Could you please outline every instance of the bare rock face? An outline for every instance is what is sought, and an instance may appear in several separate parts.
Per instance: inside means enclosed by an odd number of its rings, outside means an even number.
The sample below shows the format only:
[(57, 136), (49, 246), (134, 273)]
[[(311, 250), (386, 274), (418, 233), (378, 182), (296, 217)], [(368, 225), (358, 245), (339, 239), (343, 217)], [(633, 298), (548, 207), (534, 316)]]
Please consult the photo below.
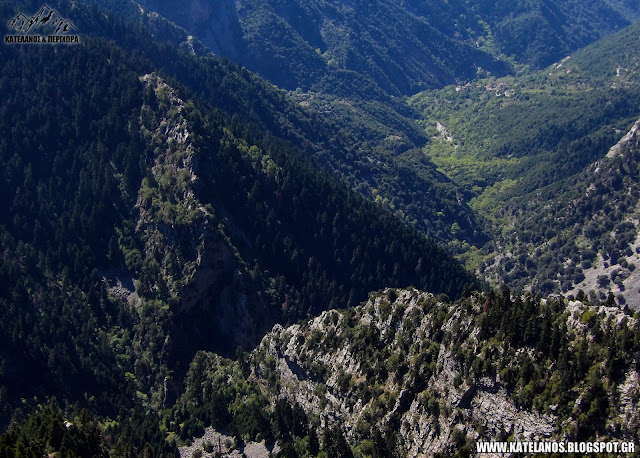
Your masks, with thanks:
[(234, 60), (241, 60), (245, 48), (242, 30), (236, 9), (236, 2), (232, 0), (219, 0), (215, 1), (197, 0), (183, 0), (178, 2), (163, 0), (146, 0), (139, 2), (149, 9), (158, 13), (182, 27), (190, 34), (198, 37), (212, 51), (217, 55), (226, 56)]
[(620, 404), (621, 420), (624, 427), (630, 430), (640, 430), (640, 376), (637, 371), (631, 371), (626, 374), (624, 383), (620, 385), (619, 391), (620, 395)]
[(277, 454), (280, 450), (277, 445), (266, 446), (265, 441), (257, 442), (238, 443), (235, 437), (217, 431), (210, 427), (205, 429), (204, 435), (200, 438), (196, 438), (190, 446), (184, 446), (179, 448), (179, 453), (182, 458), (190, 458), (198, 454), (203, 457), (215, 457), (217, 456), (245, 458), (267, 458)]
[(155, 163), (152, 168), (152, 179), (144, 179), (135, 205), (140, 212), (136, 229), (145, 243), (144, 252), (146, 258), (155, 262), (157, 269), (167, 288), (169, 297), (177, 301), (181, 297), (184, 287), (190, 288), (186, 301), (181, 299), (181, 307), (191, 308), (202, 293), (203, 284), (213, 276), (215, 260), (220, 258), (223, 266), (229, 257), (219, 245), (217, 250), (209, 248), (219, 240), (212, 228), (214, 224), (213, 210), (201, 204), (195, 195), (194, 188), (197, 181), (196, 148), (191, 138), (185, 105), (172, 88), (156, 75), (144, 75), (140, 80), (154, 92), (158, 109), (153, 111), (146, 104), (141, 111), (141, 121), (144, 139), (154, 146)]
[[(395, 456), (432, 456), (440, 452), (448, 456), (465, 447), (472, 451), (475, 441), (512, 441), (635, 440), (639, 424), (640, 380), (635, 349), (625, 361), (611, 344), (602, 347), (608, 336), (627, 342), (627, 349), (639, 327), (637, 319), (616, 308), (557, 298), (544, 300), (530, 296), (514, 297), (506, 290), (499, 295), (477, 293), (454, 304), (446, 297), (409, 289), (389, 289), (370, 294), (369, 301), (351, 309), (326, 311), (314, 318), (285, 328), (277, 323), (243, 363), (221, 359), (213, 354), (202, 353), (192, 367), (184, 402), (201, 397), (225, 381), (228, 386), (252, 386), (260, 392), (267, 412), (283, 402), (303, 411), (319, 439), (327, 431), (338, 432), (354, 450), (365, 455), (373, 450)], [(531, 319), (546, 320), (538, 339), (557, 350), (547, 350), (530, 335), (524, 342), (496, 331), (508, 333), (513, 327), (502, 319), (515, 307)], [(237, 364), (243, 364), (244, 376), (237, 378), (225, 374), (241, 373)]]
[[(276, 358), (280, 381), (279, 397), (285, 397), (302, 406), (308, 414), (320, 417), (321, 425), (342, 424), (347, 438), (357, 444), (363, 437), (361, 431), (365, 423), (383, 430), (395, 431), (398, 447), (409, 456), (426, 456), (449, 450), (456, 438), (474, 440), (480, 437), (496, 439), (504, 432), (522, 440), (541, 440), (552, 437), (554, 430), (554, 417), (518, 408), (505, 387), (497, 379), (485, 377), (470, 383), (459, 381), (462, 369), (453, 352), (454, 342), (435, 344), (432, 340), (440, 330), (449, 333), (470, 325), (471, 320), (453, 306), (436, 300), (433, 295), (412, 290), (402, 290), (391, 305), (386, 294), (378, 295), (360, 308), (350, 319), (345, 312), (329, 311), (306, 323), (284, 328), (278, 325), (264, 339), (259, 349)], [(376, 362), (387, 366), (385, 378), (372, 376), (367, 364), (367, 355), (359, 352), (357, 342), (358, 336), (373, 340), (372, 346), (389, 354), (388, 360)], [(424, 356), (430, 355), (432, 372), (419, 367)], [(434, 319), (439, 311), (449, 317), (438, 329)], [(345, 329), (348, 321), (357, 331), (352, 334)], [(365, 387), (374, 388), (375, 394), (366, 393)], [(420, 381), (414, 380), (415, 376), (426, 378)], [(317, 373), (325, 373), (323, 381)]]

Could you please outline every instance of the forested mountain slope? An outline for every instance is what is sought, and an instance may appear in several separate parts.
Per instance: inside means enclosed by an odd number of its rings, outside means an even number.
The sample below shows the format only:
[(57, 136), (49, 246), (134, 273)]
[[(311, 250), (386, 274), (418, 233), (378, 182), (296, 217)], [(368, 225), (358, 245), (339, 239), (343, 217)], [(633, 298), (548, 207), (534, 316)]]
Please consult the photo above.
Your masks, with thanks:
[[(542, 294), (576, 292), (581, 288), (605, 298), (610, 288), (619, 296), (620, 303), (638, 304), (634, 270), (637, 220), (637, 121), (640, 116), (640, 57), (637, 46), (640, 35), (640, 22), (620, 31), (531, 76), (497, 79), (422, 93), (410, 100), (424, 111), (427, 130), (433, 139), (423, 150), (440, 169), (461, 186), (474, 191), (476, 195), (471, 201), (472, 209), (491, 216), (495, 229), (493, 240), (480, 252), (472, 252), (469, 259), (479, 264), (480, 272), (492, 281), (505, 282), (515, 288), (529, 288)], [(591, 272), (585, 284), (586, 271)]]
[[(351, 153), (343, 156), (321, 154), (324, 169), (331, 170), (366, 197), (379, 201), (423, 232), (448, 245), (450, 252), (469, 255), (472, 265), (478, 265), (480, 256), (477, 252), (492, 236), (484, 214), (503, 207), (497, 203), (530, 193), (574, 175), (603, 156), (634, 123), (639, 114), (633, 101), (637, 96), (634, 35), (637, 25), (542, 72), (532, 75), (464, 84), (414, 96), (410, 105), (421, 110), (428, 124), (427, 137), (415, 128), (416, 114), (388, 94), (411, 93), (418, 88), (399, 92), (387, 83), (365, 84), (362, 74), (384, 75), (385, 58), (369, 58), (367, 65), (352, 66), (361, 76), (355, 79), (344, 72), (327, 86), (297, 84), (304, 88), (291, 93), (299, 104), (340, 129), (346, 135), (333, 137)], [(421, 21), (420, 30), (430, 30), (431, 25), (456, 43), (471, 43), (494, 55), (509, 55), (513, 62), (526, 63), (534, 67), (544, 65), (620, 27), (636, 17), (638, 5), (633, 2), (515, 2), (481, 3), (387, 2), (337, 4), (324, 2), (312, 2), (219, 4), (216, 8), (203, 6), (202, 2), (186, 2), (176, 8), (160, 1), (145, 4), (190, 29), (197, 21), (199, 34), (208, 30), (208, 20), (235, 24), (233, 30), (251, 31), (239, 56), (251, 60), (252, 52), (259, 48), (259, 57), (290, 78), (316, 78), (316, 68), (299, 55), (302, 48), (286, 40), (314, 42), (325, 59), (333, 53), (329, 41), (342, 49), (338, 54), (364, 60), (372, 48), (400, 61), (388, 71), (395, 77), (419, 67), (410, 62), (417, 54), (398, 51), (393, 43), (408, 44), (413, 35), (399, 34), (394, 25)], [(354, 39), (329, 40), (336, 29)], [(429, 52), (445, 52), (449, 46), (438, 41)], [(219, 40), (212, 47), (224, 54), (224, 47)], [(360, 37), (359, 33), (376, 38), (376, 44)], [(456, 60), (465, 61), (465, 53), (456, 52)], [(475, 215), (467, 204), (477, 195), (474, 204)], [(376, 12), (376, 20), (361, 21)], [(498, 218), (498, 233), (506, 220)], [(300, 70), (288, 69), (288, 65), (302, 65)], [(437, 62), (452, 68), (443, 57)], [(418, 150), (424, 147), (429, 154), (421, 155)], [(457, 77), (464, 82), (474, 77)], [(451, 183), (438, 172), (445, 172)]]
[(197, 0), (190, 0), (178, 3), (159, 0), (145, 0), (142, 4), (172, 20), (202, 39), (214, 52), (234, 59), (283, 88), (321, 91), (334, 94), (346, 85), (352, 92), (373, 84), (394, 95), (410, 95), (420, 90), (476, 78), (478, 70), (500, 75), (509, 70), (505, 56), (520, 64), (542, 67), (591, 42), (630, 23), (640, 12), (640, 6), (635, 1), (511, 1), (497, 2), (475, 1), (410, 1), (388, 0), (374, 2), (314, 0), (216, 2), (211, 4)]
[[(337, 177), (364, 196), (381, 204), (438, 242), (446, 244), (453, 240), (464, 240), (476, 245), (484, 243), (487, 235), (466, 203), (470, 195), (437, 170), (433, 163), (419, 151), (428, 140), (422, 128), (414, 122), (420, 115), (401, 99), (392, 97), (375, 85), (363, 85), (359, 78), (331, 86), (333, 93), (292, 91), (288, 96), (246, 71), (240, 72), (241, 78), (228, 78), (212, 70), (204, 61), (198, 62), (171, 54), (171, 58), (156, 55), (154, 62), (206, 99), (220, 100), (228, 113), (241, 113), (253, 122), (303, 148), (317, 166)], [(197, 38), (188, 36), (185, 31), (149, 10), (140, 8), (130, 0), (104, 0), (100, 4), (130, 24), (143, 27), (156, 41), (168, 40), (181, 48), (199, 55), (207, 53), (197, 47)], [(130, 46), (131, 39), (116, 38), (124, 46)]]
[(636, 23), (623, 31), (605, 39), (539, 72), (521, 77), (481, 80), (476, 83), (449, 87), (436, 91), (426, 91), (411, 98), (410, 103), (422, 110), (428, 131), (433, 140), (425, 150), (438, 167), (458, 182), (482, 196), (481, 201), (491, 202), (508, 200), (573, 175), (602, 157), (631, 127), (640, 114), (636, 101), (640, 86), (640, 56), (637, 50), (640, 23)]
[[(638, 5), (633, 2), (593, 2), (447, 2), (364, 2), (292, 1), (284, 4), (268, 2), (220, 2), (213, 6), (196, 0), (177, 4), (158, 1), (145, 2), (141, 22), (157, 17), (149, 12), (156, 10), (202, 39), (216, 52), (228, 56), (287, 88), (299, 88), (290, 95), (325, 124), (307, 125), (296, 133), (308, 139), (310, 130), (332, 136), (332, 144), (348, 154), (341, 155), (313, 141), (309, 143), (324, 169), (334, 173), (366, 197), (378, 201), (457, 254), (474, 252), (490, 239), (484, 212), (494, 204), (477, 205), (475, 214), (467, 206), (472, 197), (489, 186), (487, 195), (499, 194), (492, 202), (529, 192), (572, 175), (604, 154), (621, 136), (608, 127), (624, 132), (635, 120), (634, 91), (626, 86), (614, 92), (590, 73), (606, 66), (595, 61), (578, 76), (573, 68), (567, 81), (558, 76), (568, 68), (558, 67), (555, 78), (546, 78), (546, 71), (533, 77), (500, 80), (493, 89), (491, 79), (478, 89), (463, 85), (461, 93), (453, 93), (453, 87), (436, 93), (433, 103), (420, 94), (408, 108), (394, 94), (412, 94), (422, 86), (438, 87), (453, 81), (467, 82), (487, 74), (482, 71), (476, 73), (478, 50), (484, 52), (483, 63), (491, 56), (500, 56), (501, 68), (488, 69), (499, 75), (511, 70), (503, 62), (541, 67), (600, 37), (624, 26), (637, 16)], [(429, 140), (429, 136), (441, 135), (437, 128), (450, 129), (475, 155), (471, 165), (456, 160), (449, 149)], [(416, 113), (411, 109), (430, 107), (422, 112), (432, 129), (427, 137), (415, 127)], [(462, 116), (463, 131), (445, 118), (451, 109)], [(288, 127), (301, 125), (296, 120), (288, 119)], [(431, 153), (423, 156), (418, 150), (426, 146)], [(492, 94), (512, 96), (492, 100)], [(548, 167), (560, 160), (564, 167)], [(473, 75), (464, 69), (471, 64)]]
[(441, 86), (461, 78), (466, 79), (475, 77), (478, 66), (493, 72), (502, 73), (509, 67), (484, 51), (439, 29), (439, 25), (409, 12), (401, 2), (392, 1), (376, 2), (291, 1), (283, 2), (261, 2), (249, 0), (240, 2), (221, 2), (214, 7), (198, 1), (187, 1), (177, 7), (173, 2), (148, 1), (140, 2), (201, 37), (216, 53), (236, 59), (241, 63), (281, 87), (292, 90), (298, 87), (304, 90), (314, 89), (329, 93), (342, 92), (342, 88), (363, 93), (378, 87), (393, 95), (413, 93), (420, 88)]
[[(99, 10), (63, 2), (49, 5), (95, 36), (83, 35), (81, 44), (70, 46), (0, 46), (0, 93), (5, 94), (0, 107), (0, 166), (2, 263), (0, 267), (0, 389), (2, 426), (21, 417), (51, 395), (117, 422), (107, 428), (137, 455), (147, 441), (158, 454), (173, 447), (163, 440), (154, 411), (169, 407), (181, 389), (182, 376), (195, 352), (206, 349), (232, 355), (238, 345), (250, 349), (275, 322), (291, 322), (332, 307), (354, 305), (367, 297), (368, 292), (386, 285), (414, 285), (455, 297), (476, 280), (434, 243), (373, 202), (368, 201), (313, 167), (304, 153), (268, 122), (280, 116), (269, 100), (288, 106), (281, 95), (239, 68), (213, 58), (199, 59), (166, 44), (155, 44), (143, 29), (133, 28)], [(264, 94), (254, 107), (265, 115), (261, 125), (237, 101), (251, 93)], [(1, 17), (13, 17), (18, 10), (37, 11), (33, 3), (1, 2)], [(183, 84), (170, 76), (179, 67), (195, 69)]]
[[(452, 146), (457, 134), (444, 120), (425, 133), (415, 128), (415, 111), (384, 91), (403, 93), (382, 61), (356, 98), (343, 97), (365, 73), (337, 68), (319, 79), (315, 91), (286, 94), (243, 68), (214, 57), (187, 32), (147, 12), (110, 0), (109, 9), (63, 0), (48, 5), (73, 22), (82, 38), (78, 45), (27, 46), (6, 44), (0, 48), (0, 253), (0, 429), (0, 455), (173, 456), (207, 427), (226, 428), (231, 446), (262, 439), (285, 456), (323, 451), (335, 456), (358, 454), (452, 453), (479, 438), (503, 438), (533, 424), (532, 436), (562, 439), (611, 438), (637, 440), (637, 318), (615, 306), (614, 295), (600, 305), (597, 292), (571, 301), (499, 293), (471, 293), (480, 283), (422, 232), (460, 240), (452, 249), (469, 249), (461, 240), (484, 244), (485, 232), (465, 202), (476, 194), (476, 210), (490, 210), (499, 197), (512, 198), (499, 216), (530, 236), (539, 220), (563, 226), (562, 237), (572, 237), (568, 227), (589, 220), (596, 225), (576, 241), (620, 263), (626, 271), (606, 272), (621, 290), (631, 276), (637, 217), (629, 212), (636, 197), (638, 135), (631, 133), (593, 172), (593, 182), (574, 174), (606, 154), (639, 117), (630, 101), (637, 95), (634, 29), (583, 54), (568, 74), (560, 64), (524, 83), (523, 107), (538, 106), (550, 123), (522, 136), (514, 126), (511, 146), (494, 138), (479, 147), (516, 182), (512, 161), (531, 173), (515, 184), (497, 174), (480, 183), (473, 174), (448, 168), (437, 148), (459, 150), (463, 162), (482, 153)], [(488, 45), (480, 50), (431, 28), (442, 49), (495, 64)], [(353, 57), (346, 41), (344, 65), (359, 67), (359, 58), (380, 52), (363, 22), (354, 36), (367, 52)], [(36, 0), (0, 2), (0, 18), (33, 13), (42, 6)], [(427, 84), (449, 82), (453, 54), (426, 59), (442, 75)], [(352, 3), (335, 6), (338, 16), (379, 12), (379, 4)], [(556, 164), (566, 151), (572, 170), (545, 175), (533, 162)], [(417, 96), (414, 106), (426, 110), (440, 107), (445, 91)], [(577, 104), (569, 122), (554, 129), (561, 100)], [(579, 221), (560, 213), (567, 203), (594, 211)], [(476, 142), (473, 133), (488, 126), (472, 116), (460, 131)], [(483, 259), (487, 271), (504, 267), (489, 244)], [(370, 291), (412, 285), (427, 292), (389, 289), (357, 308)], [(540, 248), (565, 247), (557, 233), (547, 232)], [(408, 5), (389, 4), (389, 14), (399, 21)], [(585, 270), (599, 268), (600, 257), (579, 259)], [(531, 195), (558, 197), (557, 210)], [(272, 18), (267, 2), (249, 14)], [(484, 113), (499, 109), (480, 93)], [(504, 230), (493, 246), (513, 244)], [(222, 17), (237, 5), (215, 3)], [(491, 406), (506, 408), (509, 418), (499, 418)], [(192, 4), (190, 14), (201, 14), (205, 4)], [(547, 277), (532, 275), (540, 292)], [(616, 65), (602, 72), (605, 55)], [(616, 197), (607, 209), (604, 199), (607, 192)], [(327, 117), (317, 111), (325, 103), (331, 112)], [(452, 67), (463, 72), (473, 59)], [(454, 109), (437, 112), (455, 119)], [(616, 3), (616, 12), (633, 14)], [(570, 289), (561, 281), (549, 287)]]
[(614, 293), (618, 303), (637, 309), (640, 303), (639, 279), (636, 267), (640, 259), (638, 255), (638, 228), (639, 224), (638, 202), (640, 190), (638, 185), (640, 150), (637, 122), (626, 137), (611, 149), (606, 157), (585, 169), (578, 175), (542, 189), (529, 197), (527, 204), (516, 200), (505, 207), (507, 219), (513, 223), (513, 232), (498, 239), (498, 243), (505, 248), (505, 254), (488, 263), (485, 271), (518, 288), (529, 287), (541, 294), (557, 292), (575, 295), (582, 291), (592, 297), (606, 298), (609, 291)]
[[(165, 53), (148, 49), (146, 54), (161, 68), (205, 99), (215, 100), (229, 115), (236, 113), (305, 151), (316, 166), (332, 174), (367, 198), (376, 201), (440, 243), (447, 244), (452, 240), (451, 226), (458, 228), (452, 238), (478, 245), (486, 241), (486, 234), (467, 204), (468, 193), (442, 174), (419, 150), (427, 140), (422, 128), (414, 122), (419, 114), (402, 100), (391, 97), (380, 89), (358, 95), (346, 85), (340, 97), (317, 93), (284, 93), (246, 70), (235, 73), (233, 77), (216, 70), (230, 65), (228, 60), (217, 61), (217, 66), (211, 67), (206, 60), (192, 59), (171, 49)], [(99, 3), (106, 9), (112, 23), (115, 15), (118, 32), (111, 37), (123, 47), (142, 50), (148, 41), (169, 42), (188, 53), (203, 56), (211, 54), (197, 39), (155, 13), (142, 9), (130, 0), (105, 0)], [(91, 24), (86, 34), (105, 35), (104, 25), (93, 23), (91, 18), (84, 18), (82, 23)], [(145, 30), (143, 36), (131, 30)]]

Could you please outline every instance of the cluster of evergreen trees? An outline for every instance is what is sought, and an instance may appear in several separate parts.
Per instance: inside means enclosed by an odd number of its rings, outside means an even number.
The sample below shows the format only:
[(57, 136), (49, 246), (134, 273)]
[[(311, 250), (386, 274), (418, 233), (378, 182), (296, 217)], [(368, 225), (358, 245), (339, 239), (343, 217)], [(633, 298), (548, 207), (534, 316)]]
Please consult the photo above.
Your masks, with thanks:
[[(218, 225), (213, 235), (229, 245), (252, 300), (259, 296), (276, 320), (292, 321), (330, 307), (353, 305), (366, 298), (367, 292), (388, 284), (417, 286), (456, 295), (474, 279), (434, 243), (401, 222), (396, 217), (318, 171), (298, 147), (295, 128), (283, 132), (277, 110), (289, 107), (282, 95), (243, 70), (222, 61), (192, 57), (169, 44), (155, 44), (146, 32), (97, 9), (64, 3), (53, 6), (87, 32), (78, 46), (32, 47), (5, 46), (0, 49), (0, 89), (5, 96), (0, 105), (0, 188), (5, 196), (0, 207), (0, 313), (0, 426), (16, 425), (3, 437), (8, 450), (22, 450), (20, 431), (32, 431), (32, 422), (43, 422), (40, 416), (70, 417), (69, 402), (114, 422), (99, 434), (123, 439), (124, 454), (171, 454), (175, 444), (165, 441), (155, 411), (180, 393), (180, 379), (198, 347), (213, 349), (217, 340), (206, 332), (210, 320), (183, 322), (195, 315), (180, 315), (178, 308), (155, 282), (147, 263), (144, 236), (137, 228), (140, 190), (155, 180), (152, 170), (158, 146), (141, 132), (143, 105), (160, 119), (165, 114), (139, 78), (157, 69), (189, 105), (184, 114), (192, 131), (200, 165), (195, 197), (212, 209)], [(113, 269), (138, 280), (141, 301), (134, 307), (108, 292), (105, 278)], [(7, 17), (34, 10), (33, 1), (15, 5), (2, 1), (0, 11)], [(32, 447), (35, 453), (71, 450), (56, 438)], [(53, 395), (65, 406), (63, 413), (47, 406), (43, 414), (27, 415)], [(84, 455), (84, 439), (71, 438), (78, 443), (75, 454)], [(193, 327), (201, 326), (198, 338), (188, 339)], [(225, 286), (214, 282), (209, 286), (217, 293)], [(246, 424), (240, 415), (238, 427)]]

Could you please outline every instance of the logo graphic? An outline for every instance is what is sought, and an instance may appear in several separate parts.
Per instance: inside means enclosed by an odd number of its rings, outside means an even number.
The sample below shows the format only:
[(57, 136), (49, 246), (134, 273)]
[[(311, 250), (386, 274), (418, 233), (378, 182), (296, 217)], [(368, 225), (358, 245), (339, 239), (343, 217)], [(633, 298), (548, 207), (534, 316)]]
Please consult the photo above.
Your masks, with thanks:
[(5, 36), (5, 43), (79, 43), (78, 35), (72, 35), (67, 33), (78, 30), (69, 20), (63, 18), (54, 10), (44, 4), (38, 13), (30, 17), (21, 13), (9, 21), (8, 25), (10, 29), (18, 33), (18, 35), (9, 35)]

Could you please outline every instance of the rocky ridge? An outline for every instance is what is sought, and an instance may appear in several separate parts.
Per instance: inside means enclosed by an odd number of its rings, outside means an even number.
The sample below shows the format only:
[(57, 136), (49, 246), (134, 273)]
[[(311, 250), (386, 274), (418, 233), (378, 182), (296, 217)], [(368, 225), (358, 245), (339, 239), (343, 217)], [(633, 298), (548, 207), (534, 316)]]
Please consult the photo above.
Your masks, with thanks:
[[(201, 139), (194, 131), (192, 124), (200, 122), (201, 115), (190, 100), (185, 102), (174, 88), (156, 74), (148, 74), (139, 78), (147, 90), (145, 102), (140, 111), (140, 130), (153, 164), (150, 169), (151, 174), (142, 180), (135, 206), (138, 215), (135, 233), (143, 245), (137, 259), (127, 259), (130, 270), (140, 272), (140, 278), (135, 279), (135, 292), (145, 299), (158, 298), (171, 304), (174, 313), (199, 315), (212, 307), (218, 311), (215, 323), (210, 323), (228, 342), (228, 347), (249, 346), (257, 341), (255, 319), (247, 308), (248, 295), (244, 284), (240, 257), (224, 230), (224, 222), (220, 221), (212, 205), (203, 203), (198, 196), (200, 189), (200, 163), (203, 159)], [(230, 331), (239, 327), (244, 331), (234, 333)], [(254, 304), (262, 305), (259, 300), (253, 300)]]
[[(540, 300), (530, 296), (512, 297), (509, 292), (474, 295), (457, 303), (413, 289), (399, 290), (388, 289), (371, 295), (369, 301), (354, 309), (326, 311), (316, 318), (287, 327), (276, 325), (251, 355), (247, 382), (259, 388), (270, 401), (271, 408), (283, 401), (302, 409), (319, 437), (327, 431), (341, 431), (354, 454), (386, 449), (389, 453), (401, 456), (432, 456), (438, 453), (452, 453), (464, 447), (472, 448), (476, 440), (573, 440), (586, 437), (628, 439), (636, 437), (639, 425), (635, 409), (639, 399), (637, 368), (638, 342), (630, 344), (628, 360), (620, 361), (611, 353), (603, 359), (603, 335), (637, 333), (638, 321), (615, 306), (560, 299)], [(507, 338), (495, 326), (494, 317), (520, 312), (501, 312), (502, 307), (528, 309), (540, 323), (541, 332), (526, 329), (519, 334), (532, 336), (516, 346), (518, 337)], [(564, 339), (559, 354), (586, 375), (567, 380), (545, 347), (554, 347), (559, 339)], [(594, 430), (589, 429), (594, 419), (587, 415), (605, 401), (613, 414)], [(187, 381), (189, 396), (208, 391), (208, 381), (196, 387)], [(588, 368), (580, 369), (580, 352), (586, 352), (591, 358)], [(562, 394), (554, 392), (556, 384), (564, 386)], [(509, 333), (509, 324), (501, 323), (498, 327)], [(607, 400), (594, 400), (601, 391)], [(621, 364), (610, 369), (612, 359)], [(215, 366), (221, 363), (206, 358)]]
[[(365, 395), (372, 373), (381, 368), (368, 366), (367, 357), (355, 345), (332, 345), (325, 338), (334, 335), (336, 344), (353, 328), (344, 326), (345, 317), (337, 312), (328, 312), (304, 325), (295, 325), (287, 329), (277, 328), (264, 339), (260, 348), (265, 348), (267, 354), (277, 358), (281, 381), (280, 395), (297, 402), (312, 414), (321, 418), (320, 425), (326, 427), (337, 421), (345, 428), (347, 438), (356, 443), (365, 439), (363, 428), (372, 421), (381, 430), (398, 428), (397, 445), (410, 456), (429, 455), (447, 450), (454, 436), (472, 439), (481, 437), (476, 429), (483, 429), (487, 437), (497, 437), (502, 430), (526, 440), (540, 440), (551, 437), (553, 430), (552, 418), (518, 408), (508, 394), (498, 377), (484, 377), (477, 381), (457, 381), (463, 369), (452, 352), (451, 345), (436, 343), (436, 333), (448, 334), (471, 325), (471, 317), (428, 294), (410, 290), (400, 292), (391, 307), (396, 309), (385, 317), (385, 308), (390, 306), (388, 295), (381, 295), (370, 300), (355, 317), (357, 332), (379, 336), (381, 347), (389, 353), (386, 363), (392, 361), (385, 378), (379, 376), (374, 387), (378, 396)], [(324, 367), (328, 375), (325, 384), (312, 373), (301, 369), (309, 364), (313, 367)], [(435, 320), (444, 312), (449, 318), (438, 328)], [(326, 336), (319, 343), (314, 343), (320, 333)], [(428, 316), (423, 316), (426, 307), (433, 307)], [(362, 390), (364, 394), (354, 396), (352, 390)], [(431, 358), (429, 365), (420, 360)], [(326, 386), (326, 393), (322, 393), (322, 385)], [(309, 336), (312, 343), (305, 342)]]

